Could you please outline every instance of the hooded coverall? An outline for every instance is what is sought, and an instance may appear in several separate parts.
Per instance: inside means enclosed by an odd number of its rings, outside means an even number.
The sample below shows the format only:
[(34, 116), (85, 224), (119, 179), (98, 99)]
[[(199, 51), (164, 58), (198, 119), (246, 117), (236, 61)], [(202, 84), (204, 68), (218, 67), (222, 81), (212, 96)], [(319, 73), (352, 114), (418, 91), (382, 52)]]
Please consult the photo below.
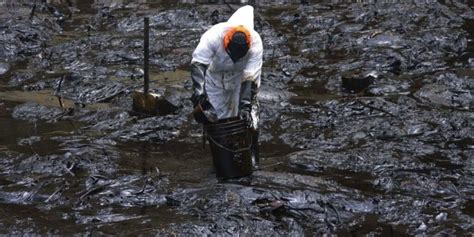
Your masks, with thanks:
[[(257, 93), (260, 86), (263, 49), (261, 37), (254, 29), (254, 10), (252, 6), (245, 6), (240, 8), (229, 18), (227, 22), (220, 23), (213, 26), (203, 34), (197, 47), (192, 55), (192, 65), (203, 65), (204, 85), (200, 90), (195, 90), (195, 94), (204, 94), (207, 98), (218, 119), (222, 119), (239, 116), (246, 105), (250, 113), (250, 127), (256, 130), (258, 127), (258, 109)], [(248, 52), (244, 57), (235, 62), (230, 58), (224, 47), (224, 38), (226, 33), (235, 26), (244, 26), (250, 34), (251, 42)], [(250, 95), (244, 95), (241, 89), (241, 84), (246, 86), (251, 83), (251, 91)]]

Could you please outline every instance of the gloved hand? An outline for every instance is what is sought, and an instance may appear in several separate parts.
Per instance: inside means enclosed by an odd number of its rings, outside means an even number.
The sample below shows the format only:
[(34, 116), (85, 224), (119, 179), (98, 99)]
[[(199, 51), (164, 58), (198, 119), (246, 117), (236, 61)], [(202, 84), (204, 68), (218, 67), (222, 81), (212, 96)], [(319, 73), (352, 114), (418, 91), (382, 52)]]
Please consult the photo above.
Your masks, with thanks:
[(191, 102), (192, 100), (194, 106), (193, 115), (195, 119), (198, 123), (206, 123), (213, 122), (217, 121), (217, 116), (215, 111), (208, 99), (207, 95), (205, 92), (205, 76), (208, 65), (202, 64), (197, 62), (191, 63), (191, 77), (193, 84), (193, 93), (191, 97)]
[(206, 124), (210, 122), (207, 118), (202, 109), (201, 110), (201, 106), (198, 104), (194, 109), (192, 113), (193, 116), (196, 122), (203, 124)]
[(202, 100), (194, 107), (193, 114), (195, 120), (199, 123), (206, 124), (210, 123), (217, 122), (218, 118), (216, 112), (214, 108), (211, 104), (207, 99)]
[(243, 111), (240, 111), (240, 118), (246, 121), (246, 123), (249, 127), (252, 123), (252, 119), (250, 111), (245, 110), (241, 110)]

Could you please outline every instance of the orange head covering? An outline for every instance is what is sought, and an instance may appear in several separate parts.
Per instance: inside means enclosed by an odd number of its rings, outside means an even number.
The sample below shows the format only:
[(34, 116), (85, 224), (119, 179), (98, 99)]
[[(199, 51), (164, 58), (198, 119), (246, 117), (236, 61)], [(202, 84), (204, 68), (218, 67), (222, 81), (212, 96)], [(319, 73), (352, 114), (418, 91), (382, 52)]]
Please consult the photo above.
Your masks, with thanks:
[(240, 32), (244, 33), (246, 37), (246, 42), (249, 49), (251, 45), (251, 35), (249, 31), (242, 25), (238, 25), (240, 26), (233, 27), (229, 30), (226, 33), (224, 37), (224, 47), (227, 51), (229, 45), (232, 40), (235, 33)]

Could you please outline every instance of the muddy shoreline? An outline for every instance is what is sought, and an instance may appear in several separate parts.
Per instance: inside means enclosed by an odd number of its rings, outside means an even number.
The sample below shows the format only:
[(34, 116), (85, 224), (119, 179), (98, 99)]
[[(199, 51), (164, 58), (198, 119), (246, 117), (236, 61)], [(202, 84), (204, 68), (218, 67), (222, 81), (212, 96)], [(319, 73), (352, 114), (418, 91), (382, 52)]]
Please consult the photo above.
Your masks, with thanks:
[[(468, 235), (474, 232), (474, 118), (473, 114), (474, 62), (474, 6), (465, 1), (412, 1), (393, 3), (363, 3), (311, 1), (258, 1), (256, 5), (256, 30), (261, 34), (265, 47), (262, 85), (259, 95), (261, 103), (261, 169), (248, 178), (223, 182), (215, 178), (208, 147), (202, 149), (202, 128), (192, 120), (188, 69), (192, 51), (202, 33), (213, 24), (227, 19), (240, 4), (223, 4), (218, 1), (145, 1), (139, 4), (132, 1), (76, 1), (72, 0), (33, 4), (28, 1), (8, 1), (0, 4), (0, 226), (0, 234), (102, 234), (151, 235), (311, 235), (334, 234), (345, 236), (376, 235)], [(164, 94), (179, 109), (171, 115), (151, 117), (131, 113), (131, 93), (142, 86), (143, 68), (141, 28), (143, 16), (151, 17), (150, 65), (151, 91)], [(344, 80), (359, 80), (369, 83), (360, 88), (344, 84)]]

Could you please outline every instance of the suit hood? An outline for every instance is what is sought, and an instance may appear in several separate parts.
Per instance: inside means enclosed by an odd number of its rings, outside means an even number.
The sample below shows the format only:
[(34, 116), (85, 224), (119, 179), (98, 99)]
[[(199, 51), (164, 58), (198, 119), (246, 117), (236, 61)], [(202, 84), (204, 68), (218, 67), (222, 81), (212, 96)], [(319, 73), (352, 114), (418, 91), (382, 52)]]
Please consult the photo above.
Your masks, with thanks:
[(233, 26), (242, 25), (248, 29), (249, 30), (254, 30), (254, 9), (251, 5), (247, 5), (240, 8), (228, 19), (228, 23), (232, 25)]

